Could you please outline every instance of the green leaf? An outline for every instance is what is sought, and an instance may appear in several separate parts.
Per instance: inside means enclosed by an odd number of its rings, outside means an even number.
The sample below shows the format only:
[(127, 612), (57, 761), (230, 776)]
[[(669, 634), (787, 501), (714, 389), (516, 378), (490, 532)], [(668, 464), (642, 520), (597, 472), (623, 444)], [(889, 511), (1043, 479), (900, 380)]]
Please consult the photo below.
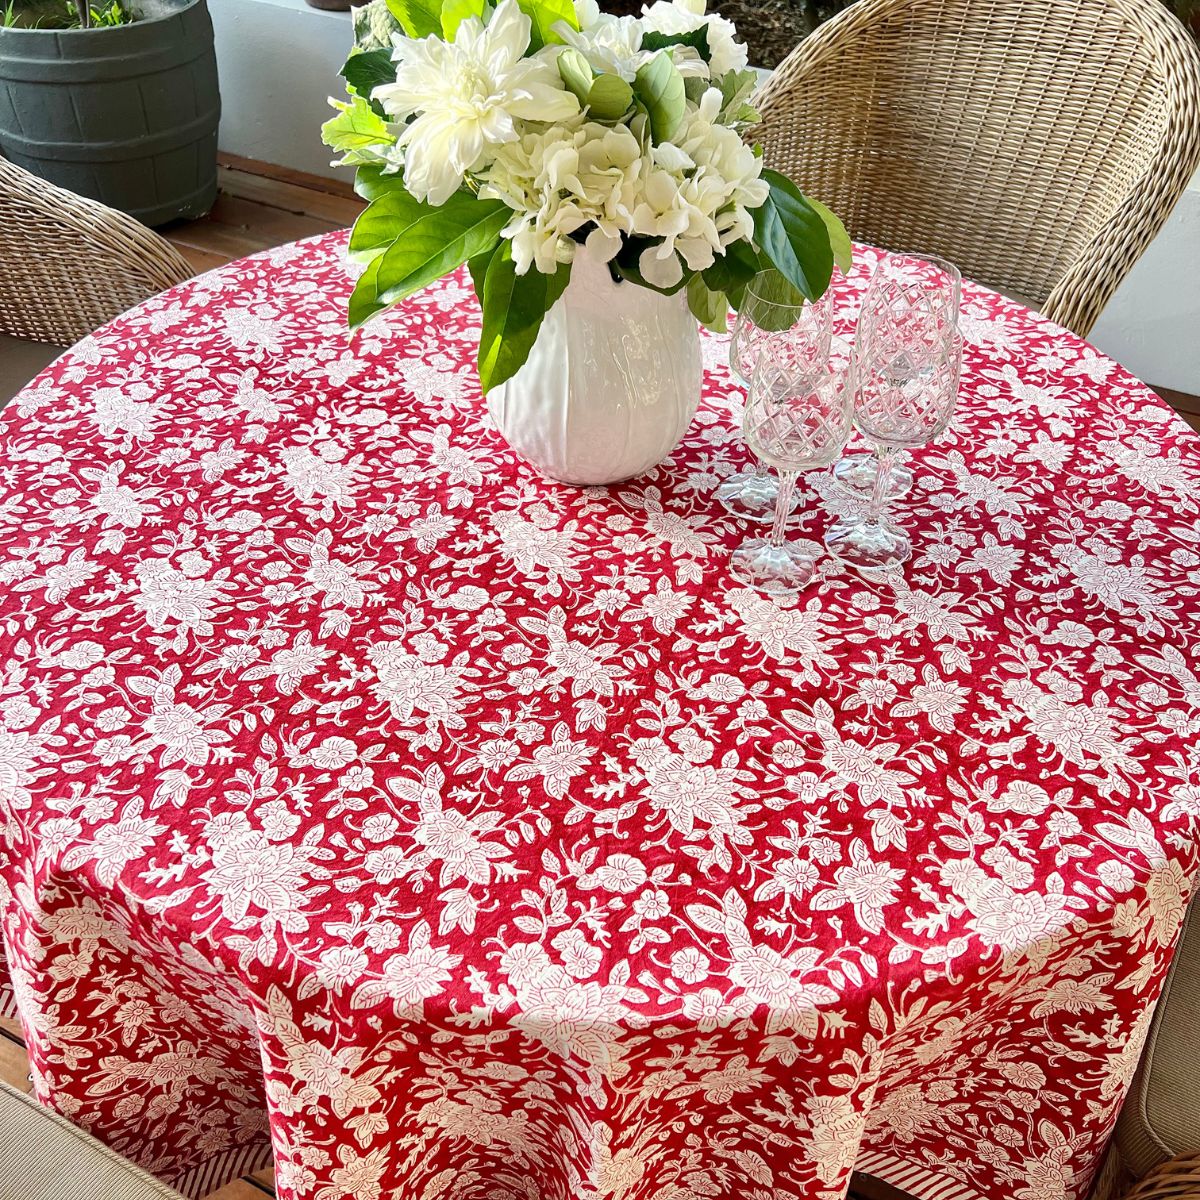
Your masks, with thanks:
[(355, 174), (354, 190), (361, 197), (369, 202), (373, 201), (385, 193), (404, 188), (404, 175), (399, 172), (385, 173), (384, 164), (364, 164), (359, 167)]
[(337, 165), (352, 165), (381, 162), (385, 148), (396, 140), (390, 133), (385, 122), (362, 96), (354, 95), (349, 103), (330, 101), (339, 114), (323, 124), (321, 131), (324, 143), (343, 156)]
[(682, 33), (671, 34), (649, 31), (644, 34), (641, 45), (642, 50), (650, 51), (664, 49), (677, 45), (688, 46), (696, 50), (706, 63), (711, 61), (711, 52), (708, 40), (708, 25), (703, 25), (696, 29)]
[(652, 137), (655, 144), (669, 141), (678, 127), (686, 111), (685, 87), (683, 80), (668, 51), (661, 51), (637, 70), (633, 91), (646, 108), (650, 121)]
[(349, 57), (340, 72), (354, 92), (368, 100), (374, 88), (380, 85), (394, 82), (396, 77), (396, 69), (391, 57), (390, 49), (378, 49), (353, 54)]
[(549, 44), (562, 43), (563, 39), (553, 28), (559, 21), (564, 22), (571, 30), (578, 30), (579, 26), (572, 0), (518, 0), (518, 6), (531, 20), (531, 36), (529, 52), (533, 53)]
[(774, 268), (767, 268), (758, 274), (749, 286), (743, 300), (748, 304), (752, 303), (754, 324), (766, 332), (782, 332), (791, 328), (796, 322), (800, 309), (806, 301), (805, 296)]
[(821, 296), (829, 285), (833, 268), (833, 256), (829, 233), (823, 220), (790, 180), (778, 172), (768, 168), (763, 170), (762, 177), (769, 187), (768, 198), (753, 214), (756, 241), (761, 251), (788, 281), (806, 297), (813, 300)]
[(629, 84), (618, 76), (606, 73), (598, 76), (592, 84), (586, 100), (590, 118), (598, 122), (615, 122), (621, 119), (628, 110), (633, 101), (633, 93)]
[(559, 53), (557, 60), (558, 69), (565, 86), (575, 94), (581, 105), (586, 103), (593, 84), (594, 73), (585, 56), (579, 51), (573, 48), (566, 48)]
[[(502, 201), (480, 200), (465, 192), (455, 193), (445, 204), (435, 207), (416, 200), (402, 188), (381, 195), (359, 216), (350, 237), (350, 252), (356, 256), (384, 250), (373, 258), (354, 293), (374, 287), (375, 312), (412, 294), (495, 244), (512, 211)], [(352, 327), (362, 322), (351, 316)], [(370, 285), (362, 282), (370, 275)]]
[(706, 284), (701, 274), (695, 274), (689, 281), (687, 287), (687, 298), (690, 311), (703, 326), (716, 333), (725, 333), (728, 328), (728, 303), (723, 292), (711, 290)]
[(719, 118), (723, 123), (733, 125), (740, 124), (744, 125), (757, 123), (760, 115), (748, 101), (758, 87), (758, 78), (754, 70), (747, 70), (727, 72), (720, 82), (722, 94), (722, 105)]
[(387, 9), (399, 23), (409, 38), (420, 38), (441, 34), (441, 0), (386, 0)]
[(825, 206), (811, 197), (805, 197), (810, 205), (817, 213), (825, 224), (829, 237), (835, 264), (844, 274), (848, 274), (852, 268), (853, 248), (849, 235), (840, 219)]
[(478, 371), (482, 390), (485, 394), (512, 377), (526, 361), (539, 332), (543, 318), (561, 295), (570, 279), (570, 264), (561, 264), (554, 275), (545, 275), (532, 268), (524, 275), (516, 275), (511, 253), (511, 242), (505, 240), (488, 263), (484, 284), (483, 317), (478, 357)]
[(716, 257), (713, 264), (702, 272), (705, 283), (711, 290), (724, 293), (732, 307), (739, 308), (747, 285), (761, 270), (761, 263), (752, 245), (745, 241), (737, 241), (726, 247), (724, 254)]
[(389, 306), (378, 297), (378, 272), (380, 262), (383, 256), (381, 252), (373, 258), (356, 282), (348, 304), (348, 324), (351, 330), (356, 329), (372, 316)]
[(474, 256), (468, 260), (468, 268), (477, 299), (481, 307), (483, 303), (486, 274), (491, 261), (502, 243), (498, 241), (496, 245)]
[(440, 15), (441, 34), (447, 42), (453, 41), (460, 25), (465, 19), (476, 18), (482, 21), (487, 0), (444, 0)]

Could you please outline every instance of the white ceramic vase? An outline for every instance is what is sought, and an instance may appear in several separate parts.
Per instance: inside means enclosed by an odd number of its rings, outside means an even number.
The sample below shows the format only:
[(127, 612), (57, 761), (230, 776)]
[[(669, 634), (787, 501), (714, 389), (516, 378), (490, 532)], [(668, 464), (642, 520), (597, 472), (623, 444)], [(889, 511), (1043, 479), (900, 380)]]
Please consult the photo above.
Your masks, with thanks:
[(545, 317), (527, 362), (511, 379), (488, 393), (489, 410), (497, 427), (513, 449), (548, 477), (576, 485), (603, 485), (631, 478), (659, 463), (679, 444), (693, 417), (699, 400), (701, 367), (698, 327), (682, 292), (671, 298), (628, 282), (613, 282), (608, 268), (580, 246), (567, 289)]

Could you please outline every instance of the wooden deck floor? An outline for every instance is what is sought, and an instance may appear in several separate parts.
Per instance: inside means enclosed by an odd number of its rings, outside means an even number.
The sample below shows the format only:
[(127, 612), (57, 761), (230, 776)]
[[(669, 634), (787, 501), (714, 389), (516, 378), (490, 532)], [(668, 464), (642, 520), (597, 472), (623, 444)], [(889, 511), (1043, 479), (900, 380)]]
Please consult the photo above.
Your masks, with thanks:
[(295, 240), (350, 226), (365, 204), (354, 194), (348, 177), (346, 182), (290, 171), (224, 154), (220, 156), (219, 195), (212, 211), (204, 218), (167, 227), (160, 231), (176, 245), (197, 271), (207, 270), (237, 258)]

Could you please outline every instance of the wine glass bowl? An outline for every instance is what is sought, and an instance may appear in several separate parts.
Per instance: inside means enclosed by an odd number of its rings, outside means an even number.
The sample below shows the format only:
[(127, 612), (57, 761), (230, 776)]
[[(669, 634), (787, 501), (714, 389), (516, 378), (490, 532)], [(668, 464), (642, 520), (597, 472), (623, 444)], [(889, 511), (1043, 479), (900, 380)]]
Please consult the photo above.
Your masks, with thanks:
[[(896, 360), (923, 350), (928, 354), (938, 339), (956, 329), (961, 302), (961, 274), (952, 263), (933, 255), (904, 253), (888, 255), (876, 268), (869, 283), (860, 310), (855, 341), (855, 360)], [(866, 502), (872, 498), (879, 464), (875, 452), (845, 455), (833, 468), (833, 478), (843, 491)], [(883, 499), (887, 502), (905, 495), (912, 486), (912, 474), (896, 454), (892, 462)], [(860, 430), (871, 439), (870, 430), (859, 420)], [(911, 442), (894, 444), (919, 444), (929, 438), (914, 438)], [(892, 374), (908, 374), (901, 368)]]
[(785, 540), (784, 535), (798, 472), (823, 468), (835, 461), (849, 436), (851, 421), (852, 373), (846, 360), (828, 356), (819, 364), (784, 351), (768, 350), (759, 361), (742, 425), (746, 439), (754, 453), (779, 472), (779, 492), (770, 538), (750, 538), (732, 554), (731, 571), (738, 580), (767, 594), (792, 595), (810, 582), (817, 562), (807, 544)]
[(912, 545), (908, 534), (885, 515), (891, 474), (902, 448), (926, 444), (944, 432), (953, 415), (960, 381), (963, 341), (956, 327), (947, 325), (931, 329), (926, 325), (911, 328), (903, 345), (888, 339), (870, 340), (855, 358), (854, 420), (861, 430), (877, 447), (877, 465), (870, 502), (864, 515), (838, 520), (826, 534), (825, 544), (830, 553), (863, 571), (876, 571), (898, 566), (911, 557)]
[[(832, 304), (828, 294), (814, 302), (806, 301), (777, 271), (763, 271), (749, 283), (737, 312), (730, 340), (730, 369), (736, 379), (749, 387), (764, 347), (788, 354), (796, 361), (816, 365), (828, 357), (832, 328)], [(732, 514), (753, 521), (772, 520), (779, 486), (767, 468), (760, 465), (753, 469), (743, 471), (722, 482), (716, 495)]]

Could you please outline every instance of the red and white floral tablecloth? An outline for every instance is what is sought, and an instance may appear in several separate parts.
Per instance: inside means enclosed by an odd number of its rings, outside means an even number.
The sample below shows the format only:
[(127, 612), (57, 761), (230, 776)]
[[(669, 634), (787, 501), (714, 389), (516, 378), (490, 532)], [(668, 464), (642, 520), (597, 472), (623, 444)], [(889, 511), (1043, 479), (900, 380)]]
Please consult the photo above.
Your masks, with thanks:
[[(965, 288), (967, 355), (960, 419), (941, 441), (915, 456), (915, 557), (903, 574), (870, 582), (830, 562), (796, 605), (780, 607), (730, 581), (726, 558), (746, 531), (712, 501), (715, 484), (745, 461), (723, 340), (706, 339), (705, 403), (681, 451), (649, 476), (609, 489), (576, 490), (534, 477), (488, 427), (471, 363), (479, 317), (464, 279), (452, 276), (348, 342), (343, 237), (335, 235), (234, 263), (147, 303), (73, 349), (7, 407), (0, 422), (0, 912), (8, 967), (40, 1097), (192, 1195), (263, 1161), (268, 1128), (286, 1200), (837, 1200), (855, 1164), (931, 1200), (1071, 1200), (1085, 1192), (1135, 1064), (1198, 865), (1192, 820), (1200, 808), (1200, 442), (1142, 386), (1071, 335), (980, 288)], [(839, 302), (847, 325), (874, 254), (864, 250)], [(811, 496), (803, 528), (817, 536), (827, 518)]]

